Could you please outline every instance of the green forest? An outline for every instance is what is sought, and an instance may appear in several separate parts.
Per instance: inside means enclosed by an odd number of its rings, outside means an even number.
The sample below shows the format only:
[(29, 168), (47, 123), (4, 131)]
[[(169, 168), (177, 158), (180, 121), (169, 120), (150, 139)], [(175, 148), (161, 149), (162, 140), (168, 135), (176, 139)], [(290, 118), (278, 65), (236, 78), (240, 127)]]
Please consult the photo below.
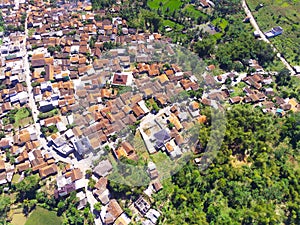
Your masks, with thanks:
[[(156, 206), (163, 211), (164, 217), (160, 220), (160, 224), (255, 224), (300, 224), (300, 185), (298, 179), (300, 174), (299, 163), (300, 128), (300, 114), (292, 114), (285, 119), (262, 113), (260, 109), (254, 108), (252, 106), (236, 105), (226, 112), (227, 121), (225, 137), (221, 147), (208, 169), (201, 171), (194, 163), (189, 163), (178, 173), (164, 183), (164, 189), (155, 196)], [(204, 143), (209, 129), (202, 129), (200, 133), (200, 139)], [(201, 157), (204, 153), (197, 156)]]

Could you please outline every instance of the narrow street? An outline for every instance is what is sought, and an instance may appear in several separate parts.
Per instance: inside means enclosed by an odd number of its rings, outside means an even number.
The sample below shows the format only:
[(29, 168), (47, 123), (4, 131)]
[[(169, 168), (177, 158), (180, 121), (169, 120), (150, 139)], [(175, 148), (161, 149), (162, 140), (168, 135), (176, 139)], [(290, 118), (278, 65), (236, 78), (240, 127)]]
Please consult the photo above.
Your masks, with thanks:
[[(50, 150), (48, 146), (47, 145), (47, 141), (43, 137), (41, 131), (40, 123), (36, 122), (38, 121), (38, 117), (39, 111), (35, 102), (33, 94), (33, 89), (31, 85), (31, 79), (30, 66), (28, 58), (28, 53), (26, 49), (26, 39), (28, 36), (28, 30), (27, 21), (28, 15), (30, 12), (30, 7), (26, 12), (27, 16), (25, 22), (25, 40), (24, 40), (22, 48), (24, 52), (23, 61), (24, 68), (25, 80), (27, 86), (27, 90), (29, 97), (28, 105), (32, 111), (32, 115), (34, 122), (33, 126), (40, 142), (42, 147), (43, 147), (44, 151), (46, 151)], [(64, 158), (58, 155), (55, 151), (51, 151), (51, 152), (53, 156), (56, 160), (65, 162), (66, 163), (71, 163), (71, 160), (68, 158)]]
[[(86, 169), (89, 169), (92, 162), (93, 157), (92, 156), (87, 159), (85, 159), (78, 161), (75, 159), (72, 160), (68, 157), (63, 157), (59, 155), (53, 150), (47, 146), (47, 141), (42, 135), (40, 123), (38, 121), (39, 110), (35, 102), (33, 93), (33, 89), (31, 85), (31, 79), (30, 64), (28, 58), (28, 53), (26, 47), (26, 39), (28, 36), (28, 32), (27, 19), (26, 17), (25, 28), (25, 39), (22, 48), (24, 52), (23, 62), (25, 73), (24, 71), (25, 77), (25, 81), (27, 86), (27, 90), (29, 95), (29, 99), (28, 104), (31, 109), (34, 122), (33, 126), (40, 142), (42, 147), (44, 148), (43, 152), (50, 152), (57, 161), (61, 161), (67, 163), (69, 163), (81, 169), (85, 176)], [(84, 179), (85, 183), (86, 191), (86, 195), (89, 203), (91, 207), (91, 212), (93, 212), (94, 207), (93, 207), (96, 202), (98, 202), (94, 197), (93, 193), (88, 189), (88, 179)], [(100, 218), (95, 218), (95, 225), (102, 225), (102, 222)], [(27, 12), (27, 18), (30, 11), (30, 7)]]
[(292, 67), (280, 53), (275, 46), (271, 43), (269, 39), (267, 39), (263, 32), (261, 30), (252, 14), (252, 13), (249, 8), (246, 2), (246, 0), (242, 0), (242, 5), (247, 16), (248, 17), (250, 18), (250, 22), (252, 26), (259, 34), (262, 40), (270, 44), (277, 56), (282, 62), (285, 66), (291, 73), (293, 75), (295, 75), (295, 72)]

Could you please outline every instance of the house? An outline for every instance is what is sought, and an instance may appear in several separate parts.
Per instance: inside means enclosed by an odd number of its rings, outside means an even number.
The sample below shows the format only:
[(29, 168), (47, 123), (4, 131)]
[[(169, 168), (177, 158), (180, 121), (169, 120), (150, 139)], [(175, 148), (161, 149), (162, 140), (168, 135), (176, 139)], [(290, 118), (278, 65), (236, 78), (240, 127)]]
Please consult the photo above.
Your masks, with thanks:
[(53, 175), (57, 174), (58, 170), (58, 166), (57, 168), (56, 164), (53, 164), (49, 165), (40, 169), (39, 170), (39, 174), (42, 179), (43, 179), (51, 175)]
[(1, 139), (0, 142), (0, 148), (2, 149), (6, 149), (11, 147), (11, 144), (9, 140), (7, 139)]
[(30, 162), (29, 161), (25, 161), (24, 163), (18, 164), (16, 167), (16, 171), (17, 169), (18, 173), (20, 173), (30, 168)]
[(106, 177), (101, 177), (96, 183), (94, 187), (96, 189), (92, 192), (95, 194), (96, 192), (96, 195), (102, 194), (107, 188), (108, 180)]
[(94, 176), (100, 177), (104, 177), (108, 175), (112, 170), (113, 169), (112, 164), (108, 161), (110, 160), (102, 160), (104, 161), (100, 161), (98, 165), (94, 168), (93, 173), (96, 175)]
[(104, 215), (104, 220), (105, 224), (113, 224), (116, 219), (124, 212), (118, 203), (115, 199), (112, 199), (108, 204), (105, 216)]
[(54, 191), (54, 195), (56, 199), (60, 197), (65, 196), (72, 192), (76, 190), (75, 183), (69, 183), (71, 184), (67, 184), (61, 188), (58, 189)]
[[(206, 67), (207, 72), (208, 71), (211, 71), (215, 69), (216, 68), (215, 65), (212, 64)], [(206, 2), (206, 0), (203, 0), (204, 3), (204, 1), (207, 3), (205, 4), (209, 4)]]
[(189, 106), (188, 110), (189, 112), (193, 118), (198, 117), (200, 115), (199, 108), (199, 103), (195, 101), (192, 101)]
[(283, 32), (283, 28), (279, 26), (275, 27), (274, 26), (271, 30), (264, 33), (267, 38), (270, 38), (275, 37), (282, 34)]
[(87, 137), (84, 137), (80, 139), (75, 142), (74, 141), (74, 146), (75, 150), (80, 156), (84, 156), (84, 155), (89, 153), (89, 152), (93, 151), (93, 149), (89, 140)]
[(0, 172), (0, 185), (5, 184), (9, 181), (7, 181), (7, 176), (6, 172)]
[(136, 152), (134, 152), (134, 148), (129, 142), (125, 141), (126, 142), (122, 142), (120, 146), (115, 150), (116, 157), (119, 159), (122, 157), (129, 157), (134, 156), (132, 155)]
[(229, 101), (231, 104), (236, 104), (241, 102), (242, 98), (243, 97), (237, 96), (230, 98)]
[(0, 161), (0, 172), (6, 171), (5, 170), (5, 164), (3, 160), (1, 158)]
[(157, 149), (161, 149), (161, 148), (165, 146), (163, 145), (171, 139), (171, 138), (168, 132), (164, 129), (161, 130), (153, 135), (155, 143), (155, 148)]
[(208, 2), (206, 1), (208, 0), (200, 0), (200, 5), (204, 8), (208, 8), (209, 6)]
[(123, 213), (122, 213), (114, 223), (114, 225), (129, 225), (131, 223), (131, 219), (127, 216), (125, 212)]
[(155, 164), (153, 162), (149, 162), (147, 171), (150, 177), (150, 179), (155, 179), (157, 178), (159, 174)]
[(153, 224), (157, 224), (157, 222), (159, 218), (161, 215), (158, 211), (154, 209), (150, 209), (146, 214), (145, 217), (149, 219)]
[(163, 188), (162, 184), (158, 181), (155, 181), (152, 185), (154, 190), (156, 191), (154, 192), (159, 192), (162, 188), (163, 190)]
[(134, 203), (134, 205), (142, 215), (145, 215), (148, 211), (150, 209), (150, 205), (141, 195)]
[[(83, 178), (83, 174), (81, 170), (78, 168), (76, 168), (74, 169), (69, 172), (69, 176), (71, 177), (72, 182), (74, 182)], [(66, 177), (68, 176), (66, 173)]]
[(140, 106), (136, 104), (136, 106), (135, 104), (132, 108), (132, 110), (134, 114), (137, 118), (137, 119), (141, 119), (145, 114), (141, 107)]
[(3, 113), (9, 111), (13, 109), (13, 107), (12, 107), (10, 102), (6, 102), (2, 104), (2, 111)]
[(169, 118), (169, 122), (174, 125), (174, 126), (177, 131), (181, 131), (183, 128), (183, 127), (178, 118), (175, 114), (171, 113), (170, 117)]

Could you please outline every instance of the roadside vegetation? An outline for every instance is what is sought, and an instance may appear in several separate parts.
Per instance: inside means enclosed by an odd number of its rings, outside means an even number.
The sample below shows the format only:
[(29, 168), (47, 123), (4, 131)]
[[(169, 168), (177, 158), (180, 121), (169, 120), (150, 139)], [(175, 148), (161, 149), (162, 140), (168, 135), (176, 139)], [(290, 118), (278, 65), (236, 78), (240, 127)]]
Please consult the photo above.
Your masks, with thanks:
[[(300, 59), (300, 1), (277, 1), (265, 0), (259, 1), (251, 0), (247, 0), (247, 2), (262, 31), (267, 31), (276, 26), (281, 26), (284, 30), (283, 34), (271, 39), (270, 40), (282, 54), (287, 60), (290, 63), (294, 66), (299, 65)], [(259, 4), (263, 4), (263, 7), (258, 7)]]

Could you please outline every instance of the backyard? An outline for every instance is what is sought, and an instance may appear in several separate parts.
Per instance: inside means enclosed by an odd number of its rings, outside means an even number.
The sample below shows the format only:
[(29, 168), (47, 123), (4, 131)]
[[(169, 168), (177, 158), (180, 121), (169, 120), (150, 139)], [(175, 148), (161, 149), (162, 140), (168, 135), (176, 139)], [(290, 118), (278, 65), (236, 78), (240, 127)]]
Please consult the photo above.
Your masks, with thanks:
[(281, 26), (284, 30), (283, 34), (271, 39), (271, 41), (290, 63), (294, 66), (299, 65), (300, 57), (299, 59), (300, 51), (300, 14), (300, 1), (290, 1), (286, 0), (282, 1), (276, 0), (263, 0), (259, 2), (264, 6), (258, 9), (258, 3), (256, 0), (248, 0), (247, 2), (251, 10), (259, 25), (263, 32), (267, 31), (276, 26)]
[(33, 121), (31, 114), (31, 110), (26, 107), (22, 107), (24, 108), (10, 110), (5, 118), (2, 119), (2, 123), (5, 125), (12, 123), (15, 128), (16, 128), (25, 126), (32, 123)]
[(23, 127), (29, 124), (33, 121), (31, 116), (31, 112), (28, 108), (24, 107), (24, 108), (19, 109), (14, 116), (15, 121), (14, 126), (15, 127), (19, 127), (19, 126)]

